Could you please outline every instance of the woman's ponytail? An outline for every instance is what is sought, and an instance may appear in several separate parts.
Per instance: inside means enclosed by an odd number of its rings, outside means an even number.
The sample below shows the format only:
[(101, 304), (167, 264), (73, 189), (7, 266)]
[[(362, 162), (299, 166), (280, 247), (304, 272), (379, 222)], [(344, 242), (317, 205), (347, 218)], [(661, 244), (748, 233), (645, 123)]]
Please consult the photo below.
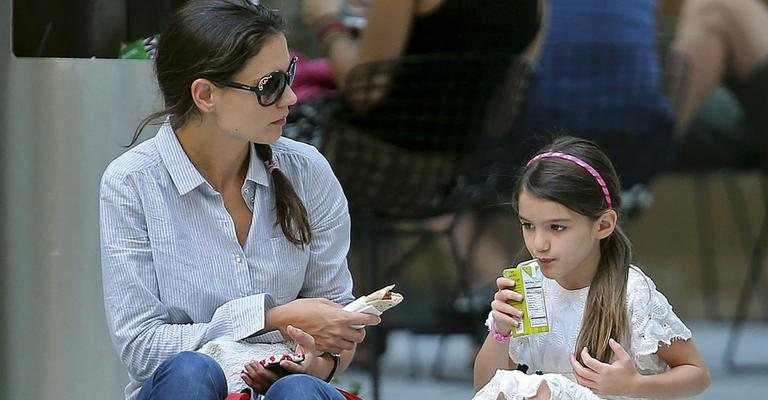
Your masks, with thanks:
[(291, 183), (273, 159), (271, 147), (265, 144), (256, 144), (256, 150), (259, 157), (266, 165), (271, 176), (275, 187), (275, 209), (277, 217), (277, 221), (286, 237), (291, 243), (302, 247), (310, 243), (312, 235), (308, 219), (308, 214), (303, 203), (296, 193)]

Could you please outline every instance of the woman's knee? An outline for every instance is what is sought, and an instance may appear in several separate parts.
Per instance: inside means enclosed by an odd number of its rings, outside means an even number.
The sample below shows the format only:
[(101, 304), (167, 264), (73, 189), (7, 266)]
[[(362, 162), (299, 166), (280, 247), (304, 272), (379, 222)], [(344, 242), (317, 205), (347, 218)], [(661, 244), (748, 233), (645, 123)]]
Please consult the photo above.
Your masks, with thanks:
[(265, 400), (299, 399), (318, 400), (344, 399), (333, 387), (324, 381), (311, 375), (301, 374), (295, 374), (283, 377), (276, 381), (269, 389), (265, 395)]
[(165, 364), (163, 374), (171, 377), (180, 384), (187, 384), (191, 385), (200, 384), (213, 384), (217, 390), (223, 390), (226, 394), (227, 386), (226, 379), (222, 369), (216, 361), (210, 357), (201, 353), (189, 351), (184, 351), (168, 359)]

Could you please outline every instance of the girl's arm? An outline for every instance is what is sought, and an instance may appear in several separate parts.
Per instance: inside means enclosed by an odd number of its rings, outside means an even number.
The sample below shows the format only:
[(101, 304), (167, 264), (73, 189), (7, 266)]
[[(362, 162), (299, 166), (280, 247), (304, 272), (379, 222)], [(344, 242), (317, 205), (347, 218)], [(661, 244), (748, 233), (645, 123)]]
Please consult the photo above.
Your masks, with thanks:
[[(496, 281), (498, 290), (495, 294), (491, 306), (492, 310), (488, 322), (489, 328), (493, 328), (502, 335), (509, 336), (522, 318), (522, 312), (508, 303), (512, 300), (517, 301), (522, 301), (522, 295), (512, 290), (515, 284), (513, 280), (500, 276)], [(495, 374), (498, 369), (514, 369), (518, 366), (509, 356), (509, 342), (498, 342), (490, 332), (476, 358), (474, 366), (474, 386), (477, 391), (487, 384)]]
[[(408, 38), (416, 4), (416, 0), (399, 0), (377, 1), (373, 0), (368, 10), (366, 27), (362, 31), (358, 40), (349, 35), (339, 35), (321, 44), (326, 48), (329, 58), (334, 68), (336, 84), (343, 89), (347, 75), (352, 68), (361, 64), (393, 58), (400, 56), (403, 52)], [(304, 0), (304, 20), (310, 26), (316, 25), (328, 16), (328, 12), (339, 13), (338, 6), (332, 6), (333, 2), (326, 0)], [(330, 6), (337, 9), (330, 10)]]
[(670, 366), (671, 370), (655, 375), (640, 375), (637, 380), (635, 397), (670, 398), (689, 397), (703, 392), (711, 383), (710, 375), (707, 367), (696, 348), (693, 339), (672, 341), (670, 346), (660, 344), (657, 355)]
[(584, 365), (580, 364), (572, 354), (571, 363), (577, 378), (578, 383), (591, 389), (597, 394), (603, 396), (615, 395), (633, 397), (668, 399), (692, 396), (705, 390), (710, 385), (710, 375), (692, 340), (674, 340), (669, 347), (661, 343), (656, 354), (670, 366), (670, 370), (655, 375), (642, 375), (637, 372), (630, 356), (619, 343), (610, 338), (609, 344), (617, 358), (612, 364), (603, 363), (591, 357), (585, 348), (580, 351)]
[(474, 387), (476, 391), (486, 385), (493, 377), (498, 369), (514, 369), (518, 366), (509, 358), (508, 351), (508, 343), (498, 343), (490, 333), (486, 339), (476, 357), (474, 365)]

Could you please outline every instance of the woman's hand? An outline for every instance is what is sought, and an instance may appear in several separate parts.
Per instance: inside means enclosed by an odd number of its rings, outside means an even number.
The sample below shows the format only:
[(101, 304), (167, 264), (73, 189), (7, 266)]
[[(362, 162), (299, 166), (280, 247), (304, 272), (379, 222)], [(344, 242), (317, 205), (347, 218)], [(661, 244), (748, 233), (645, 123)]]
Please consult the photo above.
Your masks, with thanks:
[(604, 363), (590, 356), (586, 348), (582, 349), (581, 353), (582, 361), (584, 365), (580, 364), (573, 354), (569, 358), (578, 383), (589, 388), (598, 395), (603, 396), (618, 395), (631, 396), (634, 391), (639, 375), (629, 355), (618, 342), (613, 339), (609, 339), (609, 344), (616, 357), (616, 361), (610, 364)]
[(515, 284), (513, 280), (504, 277), (500, 277), (495, 281), (499, 290), (494, 294), (494, 299), (491, 303), (492, 313), (496, 331), (504, 336), (508, 336), (514, 328), (520, 324), (523, 313), (522, 311), (508, 303), (510, 301), (521, 301), (524, 296), (512, 290)]
[(320, 21), (329, 17), (337, 17), (341, 14), (342, 4), (342, 0), (304, 0), (302, 6), (302, 14), (304, 23), (309, 27), (313, 27)]
[(380, 322), (380, 318), (376, 316), (362, 313), (344, 311), (340, 305), (323, 298), (313, 298), (309, 299), (298, 299), (283, 305), (276, 307), (271, 310), (280, 313), (279, 321), (285, 321), (284, 324), (278, 324), (280, 330), (286, 333), (283, 327), (289, 324), (302, 330), (314, 338), (316, 347), (318, 352), (340, 353), (344, 350), (351, 350), (365, 339), (365, 330), (352, 328), (350, 326), (369, 325), (375, 325)]

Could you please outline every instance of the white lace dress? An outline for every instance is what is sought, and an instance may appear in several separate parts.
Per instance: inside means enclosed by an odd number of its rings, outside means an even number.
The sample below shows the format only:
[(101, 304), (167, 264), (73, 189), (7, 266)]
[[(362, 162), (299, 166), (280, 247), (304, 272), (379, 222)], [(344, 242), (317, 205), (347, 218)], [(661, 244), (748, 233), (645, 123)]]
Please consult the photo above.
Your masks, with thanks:
[[(477, 393), (475, 399), (495, 399), (499, 392), (504, 392), (508, 400), (522, 399), (536, 393), (529, 393), (532, 387), (538, 388), (541, 379), (546, 379), (553, 393), (553, 398), (568, 399), (600, 399), (589, 390), (577, 384), (569, 360), (569, 355), (574, 352), (589, 289), (566, 290), (553, 280), (545, 278), (544, 286), (550, 332), (510, 339), (509, 356), (515, 363), (528, 365), (531, 371), (541, 370), (546, 373), (542, 376), (528, 375), (516, 372), (500, 370), (487, 386)], [(687, 340), (691, 338), (691, 332), (674, 312), (666, 297), (656, 290), (654, 282), (638, 268), (632, 267), (629, 272), (627, 291), (628, 314), (631, 325), (629, 341), (623, 340), (621, 344), (632, 358), (639, 373), (646, 375), (657, 374), (670, 369), (656, 354), (660, 342), (669, 345), (674, 340)], [(609, 399), (624, 399), (624, 397), (605, 397)]]

